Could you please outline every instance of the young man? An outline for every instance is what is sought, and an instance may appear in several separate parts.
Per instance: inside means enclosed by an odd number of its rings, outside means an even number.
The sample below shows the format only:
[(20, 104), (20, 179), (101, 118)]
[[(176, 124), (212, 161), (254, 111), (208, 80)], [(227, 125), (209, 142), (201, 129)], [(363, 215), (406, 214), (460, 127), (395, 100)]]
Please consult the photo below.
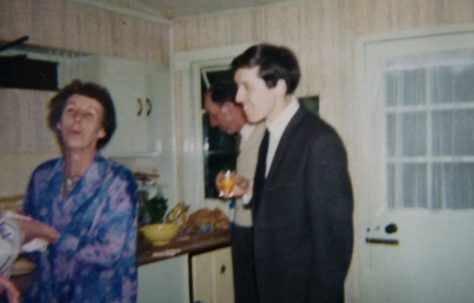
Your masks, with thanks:
[[(252, 179), (254, 174), (257, 160), (257, 153), (265, 128), (263, 123), (255, 125), (247, 124), (245, 115), (241, 106), (234, 101), (236, 90), (236, 85), (232, 82), (221, 82), (213, 85), (206, 94), (204, 103), (205, 109), (209, 116), (209, 122), (212, 127), (219, 127), (219, 129), (227, 134), (239, 134), (240, 138), (239, 154), (237, 160), (237, 173), (242, 176), (248, 179)], [(234, 223), (231, 234), (232, 240), (232, 250), (234, 281), (235, 303), (257, 303), (256, 283), (253, 253), (253, 239), (252, 218), (251, 209), (245, 208), (241, 199), (237, 199), (236, 203)]]
[[(253, 214), (255, 262), (259, 302), (311, 303), (320, 302), (336, 303), (344, 301), (344, 282), (352, 254), (353, 238), (352, 216), (353, 200), (345, 150), (342, 142), (331, 126), (305, 109), (292, 94), (298, 85), (300, 72), (296, 57), (289, 49), (267, 44), (260, 44), (251, 47), (233, 60), (234, 79), (238, 87), (236, 101), (242, 104), (248, 121), (254, 123), (264, 120), (269, 134), (268, 149), (259, 160), (258, 166), (265, 163), (261, 181), (257, 182), (259, 167), (256, 172), (251, 204)], [(236, 187), (234, 193), (239, 195), (252, 193), (251, 186)]]

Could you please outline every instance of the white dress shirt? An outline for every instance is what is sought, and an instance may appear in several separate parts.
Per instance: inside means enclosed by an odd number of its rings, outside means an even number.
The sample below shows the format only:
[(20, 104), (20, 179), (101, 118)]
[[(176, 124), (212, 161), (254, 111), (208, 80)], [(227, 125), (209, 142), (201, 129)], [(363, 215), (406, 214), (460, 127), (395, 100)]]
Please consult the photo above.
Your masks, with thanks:
[(269, 143), (267, 156), (266, 161), (266, 167), (265, 176), (267, 176), (269, 171), (279, 143), (282, 136), (287, 126), (294, 115), (298, 110), (300, 106), (298, 101), (296, 97), (293, 95), (291, 100), (287, 107), (276, 117), (276, 119), (269, 123), (265, 123), (270, 135), (269, 138)]
[[(269, 132), (269, 143), (266, 161), (266, 167), (265, 176), (267, 176), (269, 171), (279, 143), (282, 136), (287, 126), (292, 118), (298, 110), (300, 106), (298, 99), (293, 95), (291, 100), (287, 107), (279, 114), (275, 120), (270, 123), (266, 123), (266, 126)], [(253, 188), (253, 180), (249, 180), (250, 182), (249, 190), (243, 195), (242, 200), (244, 204), (248, 204), (252, 198)]]

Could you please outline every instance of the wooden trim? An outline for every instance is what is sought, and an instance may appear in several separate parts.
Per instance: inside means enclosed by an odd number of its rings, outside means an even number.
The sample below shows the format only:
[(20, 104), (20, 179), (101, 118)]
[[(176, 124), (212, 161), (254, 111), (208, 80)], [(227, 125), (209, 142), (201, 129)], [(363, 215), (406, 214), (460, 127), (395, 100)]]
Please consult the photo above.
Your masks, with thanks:
[(25, 195), (11, 195), (9, 196), (0, 196), (0, 203), (5, 202), (11, 202), (19, 200), (23, 200), (24, 196)]

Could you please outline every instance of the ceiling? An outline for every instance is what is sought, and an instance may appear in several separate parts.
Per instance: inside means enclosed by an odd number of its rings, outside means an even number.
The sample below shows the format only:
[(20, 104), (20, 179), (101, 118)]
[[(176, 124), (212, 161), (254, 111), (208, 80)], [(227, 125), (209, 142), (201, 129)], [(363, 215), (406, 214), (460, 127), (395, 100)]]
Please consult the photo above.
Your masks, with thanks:
[(171, 20), (177, 18), (202, 14), (211, 13), (232, 9), (236, 9), (247, 8), (277, 3), (301, 1), (302, 0), (74, 0), (92, 5), (126, 12), (127, 11), (135, 13), (139, 12), (144, 14), (151, 15), (164, 20)]

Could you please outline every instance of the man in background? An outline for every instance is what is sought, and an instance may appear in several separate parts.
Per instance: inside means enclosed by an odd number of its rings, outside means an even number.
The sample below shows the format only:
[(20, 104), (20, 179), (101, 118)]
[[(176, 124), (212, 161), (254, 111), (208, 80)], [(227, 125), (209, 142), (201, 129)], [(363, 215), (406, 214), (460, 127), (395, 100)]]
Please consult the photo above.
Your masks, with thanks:
[[(236, 90), (236, 85), (232, 82), (222, 82), (214, 84), (206, 93), (204, 105), (205, 109), (209, 116), (209, 122), (212, 127), (217, 127), (223, 132), (229, 135), (237, 134), (240, 136), (239, 145), (239, 154), (237, 160), (237, 172), (240, 176), (244, 176), (248, 179), (252, 179), (254, 174), (256, 165), (258, 148), (264, 131), (264, 125), (260, 124), (254, 125), (248, 124), (244, 113), (242, 107), (234, 101)], [(242, 199), (237, 199), (235, 209), (235, 213), (234, 224), (231, 232), (234, 281), (235, 303), (249, 303), (258, 302), (256, 290), (256, 284), (253, 251), (253, 241), (252, 218), (251, 210), (244, 207)]]
[[(292, 95), (299, 83), (300, 73), (298, 61), (292, 51), (286, 48), (268, 44), (259, 44), (251, 47), (233, 60), (234, 79), (238, 87), (236, 101), (242, 105), (248, 121), (254, 123), (265, 121), (266, 129), (259, 152), (259, 158), (252, 186), (235, 187), (234, 195), (252, 194), (250, 204), (253, 214), (255, 263), (259, 303), (342, 303), (344, 299), (344, 282), (351, 260), (353, 241), (352, 213), (353, 209), (353, 199), (345, 149), (341, 140), (333, 128), (321, 119), (311, 113)], [(252, 183), (238, 182), (237, 186)]]

